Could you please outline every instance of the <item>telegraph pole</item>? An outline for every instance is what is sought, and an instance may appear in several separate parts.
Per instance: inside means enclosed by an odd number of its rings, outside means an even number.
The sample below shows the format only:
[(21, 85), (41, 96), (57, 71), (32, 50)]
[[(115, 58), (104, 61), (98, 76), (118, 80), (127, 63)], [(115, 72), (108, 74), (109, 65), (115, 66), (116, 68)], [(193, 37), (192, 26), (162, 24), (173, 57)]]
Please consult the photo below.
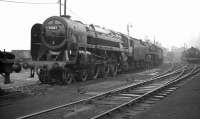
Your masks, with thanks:
[(61, 0), (59, 0), (59, 11), (61, 17)]
[(127, 33), (129, 37), (129, 24), (127, 24)]
[(66, 16), (66, 0), (64, 2), (64, 16)]
[[(59, 11), (61, 17), (62, 15), (62, 0), (59, 0)], [(66, 16), (66, 6), (67, 0), (64, 0), (64, 16)]]
[(130, 28), (132, 28), (132, 25), (128, 24), (127, 25), (127, 34), (129, 37), (130, 33)]

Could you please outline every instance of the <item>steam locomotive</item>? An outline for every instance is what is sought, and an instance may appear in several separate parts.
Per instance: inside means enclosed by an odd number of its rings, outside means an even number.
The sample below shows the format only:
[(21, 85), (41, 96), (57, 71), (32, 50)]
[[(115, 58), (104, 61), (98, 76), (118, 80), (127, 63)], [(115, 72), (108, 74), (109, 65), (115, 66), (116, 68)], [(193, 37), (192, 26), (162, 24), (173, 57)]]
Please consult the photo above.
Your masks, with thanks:
[(133, 69), (143, 68), (162, 64), (163, 58), (163, 53), (162, 49), (154, 44), (141, 41), (143, 40), (136, 39), (124, 34), (108, 29), (102, 28), (99, 26), (91, 24), (89, 25), (85, 24), (80, 21), (76, 21), (65, 15), (66, 16), (54, 16), (46, 19), (43, 24), (34, 24), (31, 30), (31, 51), (32, 61), (25, 65), (31, 68), (33, 72), (30, 76), (34, 76), (34, 71), (38, 74), (39, 80), (43, 83), (56, 83), (69, 84), (75, 81), (85, 81), (89, 79), (95, 79), (99, 77), (104, 77), (109, 75), (114, 76), (118, 73), (123, 71), (127, 71)]
[(187, 62), (190, 63), (200, 63), (200, 50), (198, 48), (192, 47), (186, 50), (182, 53), (182, 60)]
[(5, 52), (5, 49), (2, 53), (2, 51), (0, 51), (0, 74), (5, 78), (4, 82), (5, 84), (10, 83), (10, 72), (11, 74), (14, 70), (17, 74), (18, 73), (21, 71), (21, 65), (19, 63), (15, 63), (15, 55), (9, 52)]

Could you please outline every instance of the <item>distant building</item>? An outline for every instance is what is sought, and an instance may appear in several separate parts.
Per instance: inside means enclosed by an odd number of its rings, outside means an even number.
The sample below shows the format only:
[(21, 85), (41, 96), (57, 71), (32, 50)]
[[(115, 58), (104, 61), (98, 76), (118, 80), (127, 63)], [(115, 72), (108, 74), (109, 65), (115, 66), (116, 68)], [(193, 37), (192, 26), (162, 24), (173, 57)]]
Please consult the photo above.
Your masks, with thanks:
[(16, 60), (23, 61), (31, 60), (30, 50), (14, 50), (10, 51), (15, 55)]

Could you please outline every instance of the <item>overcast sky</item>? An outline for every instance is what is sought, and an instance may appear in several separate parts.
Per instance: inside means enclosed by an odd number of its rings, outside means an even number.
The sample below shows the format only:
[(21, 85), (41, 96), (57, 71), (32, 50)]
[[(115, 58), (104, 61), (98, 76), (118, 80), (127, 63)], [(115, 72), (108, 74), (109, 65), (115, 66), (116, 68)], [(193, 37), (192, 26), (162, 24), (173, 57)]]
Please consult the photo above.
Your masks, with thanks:
[[(144, 39), (147, 35), (152, 41), (155, 35), (155, 40), (159, 42), (165, 47), (169, 47), (174, 46), (181, 47), (184, 43), (191, 44), (190, 40), (191, 41), (195, 41), (198, 37), (200, 32), (200, 17), (199, 13), (200, 9), (198, 0), (67, 0), (67, 14), (71, 15), (73, 19), (77, 19), (84, 22), (88, 24), (95, 24), (127, 34), (126, 25), (129, 24), (133, 26), (130, 30), (130, 35), (134, 37)], [(0, 49), (12, 50), (13, 49), (30, 49), (30, 31), (33, 24), (38, 23), (42, 23), (47, 18), (51, 16), (59, 15), (59, 4), (55, 3), (59, 0), (9, 0), (12, 1), (22, 2), (45, 3), (54, 3), (56, 4), (30, 4), (16, 3), (4, 2), (0, 0), (0, 43)]]

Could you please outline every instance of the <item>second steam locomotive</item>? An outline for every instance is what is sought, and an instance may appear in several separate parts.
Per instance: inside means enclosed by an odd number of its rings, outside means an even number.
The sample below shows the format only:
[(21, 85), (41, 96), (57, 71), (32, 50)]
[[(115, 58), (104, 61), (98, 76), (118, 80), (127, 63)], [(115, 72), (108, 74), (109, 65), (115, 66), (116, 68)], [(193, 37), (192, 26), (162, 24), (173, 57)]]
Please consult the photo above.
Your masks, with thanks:
[(145, 42), (131, 37), (124, 34), (107, 29), (91, 24), (92, 25), (87, 25), (79, 21), (72, 20), (69, 16), (54, 16), (45, 20), (43, 24), (36, 24), (32, 27), (31, 34), (31, 51), (32, 61), (27, 64), (33, 71), (33, 69), (37, 72), (39, 79), (42, 83), (56, 83), (69, 84), (76, 80), (84, 81), (90, 79), (95, 79), (99, 77), (104, 77), (108, 75), (115, 76), (118, 72), (127, 71), (133, 69), (144, 68), (150, 66), (155, 66), (161, 64), (163, 60), (163, 54), (162, 49), (154, 44)]
[(192, 47), (186, 50), (182, 53), (182, 60), (187, 62), (190, 63), (198, 63), (199, 65), (200, 61), (200, 50), (198, 48)]

